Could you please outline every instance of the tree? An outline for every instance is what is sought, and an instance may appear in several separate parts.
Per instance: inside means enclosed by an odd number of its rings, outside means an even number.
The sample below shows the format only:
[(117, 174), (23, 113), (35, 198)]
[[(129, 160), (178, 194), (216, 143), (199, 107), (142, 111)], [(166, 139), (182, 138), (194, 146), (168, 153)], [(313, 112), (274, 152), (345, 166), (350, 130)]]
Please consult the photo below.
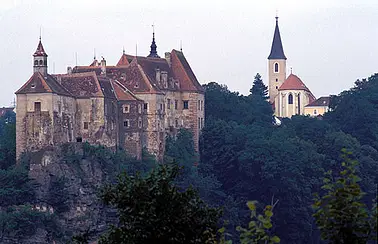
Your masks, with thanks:
[(248, 228), (238, 227), (238, 231), (240, 232), (240, 240), (242, 244), (269, 244), (280, 243), (280, 238), (277, 236), (269, 232), (273, 226), (271, 219), (273, 215), (273, 211), (274, 207), (278, 202), (278, 200), (273, 203), (273, 197), (272, 199), (272, 204), (265, 206), (263, 215), (261, 214), (257, 215), (257, 211), (256, 207), (257, 201), (250, 201), (246, 204), (251, 212), (251, 220), (248, 225)]
[(322, 239), (327, 241), (332, 244), (341, 244), (345, 243), (364, 244), (376, 237), (377, 232), (376, 227), (376, 204), (370, 214), (362, 200), (364, 194), (361, 190), (359, 184), (360, 179), (356, 173), (356, 167), (359, 162), (350, 159), (350, 154), (343, 150), (344, 161), (342, 165), (343, 170), (334, 176), (331, 171), (326, 172), (322, 189), (325, 191), (322, 197), (316, 195), (313, 207), (315, 211), (314, 217), (316, 218), (316, 222), (321, 232)]
[(112, 226), (108, 232), (100, 238), (100, 243), (204, 243), (210, 235), (216, 232), (218, 218), (220, 217), (220, 210), (208, 207), (198, 196), (196, 192), (191, 188), (184, 190), (177, 188), (173, 183), (174, 179), (178, 176), (180, 168), (178, 166), (160, 165), (154, 169), (144, 178), (139, 173), (135, 177), (124, 174), (119, 175), (117, 184), (113, 185), (106, 185), (102, 191), (101, 197), (105, 204), (111, 205), (118, 209), (119, 218), (119, 222), (118, 226)]
[(268, 92), (268, 87), (264, 85), (263, 80), (262, 82), (261, 76), (258, 72), (254, 78), (254, 80), (252, 88), (250, 90), (251, 95), (254, 97), (260, 97), (264, 99), (265, 100), (269, 99)]

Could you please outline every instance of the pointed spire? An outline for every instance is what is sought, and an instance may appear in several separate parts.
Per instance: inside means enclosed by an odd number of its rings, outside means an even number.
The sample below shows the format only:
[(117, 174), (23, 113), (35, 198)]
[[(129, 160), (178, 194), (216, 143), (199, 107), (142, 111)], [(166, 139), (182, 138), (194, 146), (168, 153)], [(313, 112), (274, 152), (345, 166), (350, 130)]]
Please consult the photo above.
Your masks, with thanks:
[(48, 56), (44, 49), (44, 48), (41, 41), (41, 34), (39, 38), (39, 43), (35, 52), (33, 55), (34, 57), (38, 56), (42, 56), (46, 57)]
[(274, 35), (272, 45), (270, 54), (268, 58), (269, 59), (282, 59), (286, 60), (287, 59), (284, 53), (281, 38), (278, 23), (278, 16), (276, 16), (276, 23)]
[(125, 54), (125, 49), (123, 45), (123, 54)]
[(153, 34), (152, 43), (150, 47), (151, 48), (150, 53), (148, 56), (149, 57), (160, 58), (160, 57), (157, 53), (157, 46), (155, 42), (155, 38), (154, 25), (152, 25), (153, 29)]

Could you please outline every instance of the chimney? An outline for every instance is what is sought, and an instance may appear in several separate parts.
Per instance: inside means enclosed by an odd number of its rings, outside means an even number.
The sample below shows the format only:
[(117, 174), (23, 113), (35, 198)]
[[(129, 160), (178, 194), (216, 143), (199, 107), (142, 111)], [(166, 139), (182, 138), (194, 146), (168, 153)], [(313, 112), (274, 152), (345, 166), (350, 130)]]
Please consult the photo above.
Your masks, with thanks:
[(169, 66), (171, 66), (171, 53), (169, 52), (165, 52), (165, 58)]
[(104, 57), (102, 57), (101, 64), (101, 75), (106, 75), (106, 59), (105, 61)]
[(164, 87), (167, 88), (168, 84), (168, 72), (166, 71), (161, 71), (161, 77)]
[(72, 67), (68, 66), (67, 69), (67, 74), (72, 74)]
[(156, 76), (156, 78), (155, 78), (158, 83), (160, 83), (161, 79), (161, 73), (159, 68), (158, 66), (155, 70)]

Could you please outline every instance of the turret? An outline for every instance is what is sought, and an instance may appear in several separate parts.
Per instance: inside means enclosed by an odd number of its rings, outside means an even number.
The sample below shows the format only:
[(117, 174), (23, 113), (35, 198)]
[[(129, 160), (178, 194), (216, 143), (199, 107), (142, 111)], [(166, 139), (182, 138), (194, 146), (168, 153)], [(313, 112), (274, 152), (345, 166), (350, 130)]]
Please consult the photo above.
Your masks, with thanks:
[(39, 43), (35, 52), (33, 55), (33, 70), (35, 74), (35, 72), (39, 72), (44, 76), (46, 76), (48, 67), (47, 64), (47, 58), (48, 56), (44, 49), (44, 48), (41, 41), (41, 37), (40, 36)]

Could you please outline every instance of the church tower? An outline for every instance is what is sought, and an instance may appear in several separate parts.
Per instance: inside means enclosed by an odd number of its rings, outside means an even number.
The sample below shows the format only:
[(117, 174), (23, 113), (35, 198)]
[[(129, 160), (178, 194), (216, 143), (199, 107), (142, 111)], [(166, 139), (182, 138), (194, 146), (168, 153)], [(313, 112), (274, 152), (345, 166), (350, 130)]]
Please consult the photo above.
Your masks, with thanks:
[(47, 58), (48, 56), (44, 49), (44, 48), (41, 41), (41, 37), (40, 37), (38, 46), (34, 54), (33, 55), (33, 64), (34, 62), (33, 69), (35, 74), (35, 72), (39, 72), (44, 76), (48, 75), (47, 74), (47, 67), (48, 69), (47, 62)]
[(284, 53), (280, 33), (278, 23), (278, 17), (276, 17), (276, 23), (273, 40), (270, 54), (268, 58), (269, 65), (269, 72), (268, 70), (269, 78), (269, 91), (270, 101), (272, 104), (275, 100), (275, 98), (278, 94), (278, 90), (285, 80), (286, 78), (286, 57)]

